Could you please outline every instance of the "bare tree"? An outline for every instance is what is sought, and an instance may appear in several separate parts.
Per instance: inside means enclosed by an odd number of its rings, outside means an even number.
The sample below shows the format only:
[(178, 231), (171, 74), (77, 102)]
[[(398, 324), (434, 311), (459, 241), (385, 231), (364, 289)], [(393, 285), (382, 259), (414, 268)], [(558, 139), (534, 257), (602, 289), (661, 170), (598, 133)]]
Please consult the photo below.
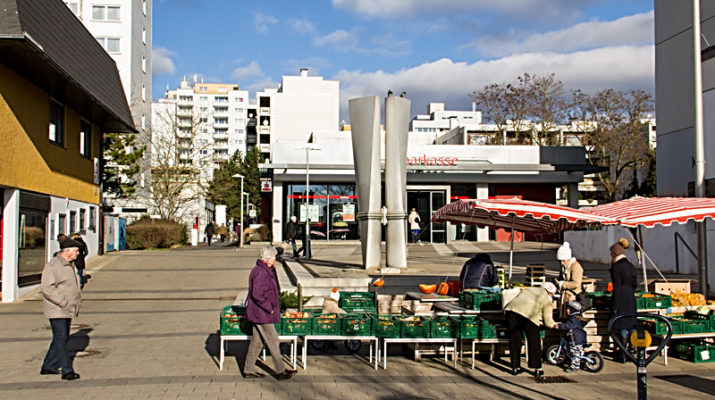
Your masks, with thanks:
[(590, 95), (577, 91), (572, 94), (573, 101), (571, 118), (579, 123), (583, 130), (582, 143), (587, 149), (587, 156), (591, 164), (607, 167), (609, 171), (596, 174), (597, 180), (604, 188), (603, 196), (605, 201), (621, 200), (632, 184), (631, 178), (637, 170), (647, 168), (652, 159), (652, 150), (649, 144), (648, 119), (654, 108), (652, 96), (643, 90), (618, 91), (613, 89), (606, 89)]
[(494, 83), (484, 86), (481, 90), (473, 92), (471, 96), (473, 100), (484, 114), (486, 119), (492, 122), (496, 125), (497, 131), (500, 138), (501, 144), (507, 144), (507, 126), (510, 116), (510, 112), (508, 100), (508, 89), (507, 84), (501, 84)]
[(211, 136), (206, 131), (207, 117), (193, 114), (191, 109), (183, 110), (174, 102), (154, 104), (152, 133), (149, 145), (151, 150), (152, 166), (152, 180), (149, 189), (151, 193), (150, 200), (154, 209), (163, 219), (180, 220), (186, 214), (190, 214), (196, 205), (202, 208), (201, 200), (205, 198), (205, 192), (208, 182), (207, 172), (213, 155), (211, 148)]
[(533, 141), (540, 146), (558, 145), (558, 127), (564, 123), (567, 118), (568, 100), (562, 82), (557, 80), (554, 73), (550, 73), (542, 76), (537, 75), (533, 76), (529, 83), (526, 97), (528, 104), (528, 113), (532, 122)]

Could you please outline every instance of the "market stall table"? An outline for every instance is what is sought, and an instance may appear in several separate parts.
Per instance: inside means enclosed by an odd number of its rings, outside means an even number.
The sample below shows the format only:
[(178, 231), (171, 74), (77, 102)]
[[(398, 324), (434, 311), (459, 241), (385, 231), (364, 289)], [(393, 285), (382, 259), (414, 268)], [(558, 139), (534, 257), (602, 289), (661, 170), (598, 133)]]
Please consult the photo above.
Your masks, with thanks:
[[(715, 338), (715, 332), (707, 332), (703, 333), (698, 333), (676, 334), (672, 334), (670, 341), (676, 340), (691, 339), (700, 339)], [(667, 344), (663, 349), (662, 354), (664, 357), (664, 365), (668, 366), (668, 348), (671, 344)], [(666, 335), (652, 335), (662, 340)], [(648, 350), (655, 349), (658, 347), (649, 347)]]
[[(230, 341), (250, 341), (253, 335), (220, 335), (220, 347), (219, 368), (222, 370), (226, 347)], [(292, 363), (293, 369), (296, 369), (297, 359), (297, 344), (298, 336), (289, 336), (279, 335), (279, 342), (291, 342), (291, 347), (290, 358)], [(263, 358), (265, 361), (265, 347), (263, 350)]]
[(306, 335), (301, 337), (303, 342), (302, 351), (302, 365), (304, 370), (307, 369), (307, 351), (310, 340), (352, 340), (367, 341), (370, 343), (369, 352), (369, 362), (373, 363), (373, 345), (375, 346), (374, 369), (378, 370), (379, 354), (378, 337), (374, 336), (357, 336), (335, 335)]
[(449, 296), (436, 294), (432, 293), (431, 294), (427, 294), (419, 292), (406, 292), (406, 298), (410, 298), (422, 301), (423, 302), (457, 302), (459, 299), (456, 297)]
[[(381, 338), (382, 342), (382, 351), (383, 369), (386, 369), (387, 359), (387, 345), (391, 343), (411, 343), (415, 344), (415, 357), (417, 357), (419, 350), (419, 343), (425, 343), (430, 344), (435, 343), (450, 344), (452, 345), (453, 359), (453, 367), (457, 369), (457, 355), (456, 351), (457, 347), (457, 338)], [(450, 349), (445, 345), (445, 361), (446, 363), (449, 350)]]

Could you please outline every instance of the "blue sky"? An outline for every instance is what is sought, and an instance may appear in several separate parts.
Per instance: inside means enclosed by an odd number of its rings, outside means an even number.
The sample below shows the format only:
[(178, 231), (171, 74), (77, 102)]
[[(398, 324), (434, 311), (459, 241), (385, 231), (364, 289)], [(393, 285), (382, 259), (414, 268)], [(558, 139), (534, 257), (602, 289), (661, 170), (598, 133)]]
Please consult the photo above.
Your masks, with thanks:
[(201, 74), (206, 82), (236, 83), (251, 93), (270, 87), (277, 87), (282, 75), (297, 75), (300, 67), (309, 68), (309, 74), (339, 81), (341, 90), (341, 118), (347, 119), (347, 99), (369, 95), (384, 96), (388, 89), (398, 92), (405, 90), (412, 101), (412, 113), (425, 113), (427, 102), (444, 102), (449, 109), (467, 110), (471, 108), (469, 94), (489, 83), (511, 81), (525, 72), (540, 74), (554, 72), (566, 87), (590, 92), (605, 88), (654, 90), (653, 1), (649, 0), (291, 0), (252, 2), (231, 0), (153, 0), (153, 98), (162, 97), (167, 87), (176, 88), (184, 75)]

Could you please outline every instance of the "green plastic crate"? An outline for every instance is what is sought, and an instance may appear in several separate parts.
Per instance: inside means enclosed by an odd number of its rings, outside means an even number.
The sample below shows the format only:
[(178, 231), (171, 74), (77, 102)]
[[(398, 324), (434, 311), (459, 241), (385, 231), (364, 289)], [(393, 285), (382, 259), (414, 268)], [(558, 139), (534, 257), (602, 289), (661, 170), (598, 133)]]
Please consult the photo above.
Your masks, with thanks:
[(278, 334), (287, 335), (295, 335), (299, 336), (312, 334), (312, 318), (299, 318), (281, 317), (281, 332)]
[(469, 309), (486, 311), (487, 310), (501, 310), (501, 293), (497, 293), (488, 291), (476, 290), (478, 291), (463, 291), (463, 299), (462, 303), (464, 307)]
[(312, 335), (341, 335), (341, 329), (342, 329), (340, 317), (335, 314), (316, 314), (311, 318), (312, 322)]
[(643, 297), (641, 296), (647, 292), (638, 292), (636, 295), (636, 303), (637, 309), (659, 309), (668, 308), (672, 306), (672, 298), (669, 296), (657, 294), (653, 297)]
[(593, 292), (589, 293), (592, 303), (592, 308), (595, 310), (606, 310), (611, 308), (611, 296), (609, 292)]
[(347, 309), (354, 309), (375, 308), (375, 293), (369, 292), (341, 292), (340, 295), (339, 306), (343, 309), (347, 311)]
[(690, 320), (684, 319), (681, 321), (682, 327), (682, 332), (680, 332), (684, 334), (701, 333), (707, 333), (710, 329), (709, 320)]
[(685, 311), (685, 318), (693, 320), (704, 320), (708, 322), (708, 332), (715, 332), (715, 314), (712, 313), (708, 314), (701, 314), (695, 311)]
[(467, 339), (475, 339), (479, 338), (479, 331), (482, 321), (479, 317), (469, 316), (464, 316), (460, 317), (452, 317), (455, 325), (455, 332), (458, 338)]
[(454, 330), (454, 324), (452, 319), (447, 317), (435, 317), (430, 320), (430, 334), (429, 332), (431, 338), (452, 338), (456, 337)]
[(386, 315), (377, 315), (372, 317), (373, 332), (375, 336), (389, 338), (396, 338), (400, 337), (400, 320), (398, 319), (402, 316)]
[(412, 321), (400, 321), (400, 337), (405, 338), (429, 338), (430, 330), (430, 318), (420, 317), (418, 318), (420, 319)]
[(373, 331), (372, 326), (372, 318), (365, 314), (344, 314), (341, 319), (342, 323), (342, 334), (346, 336), (371, 336)]
[(232, 306), (228, 305), (223, 308), (220, 315), (220, 331), (222, 335), (250, 335), (252, 330), (250, 324), (246, 319), (245, 314), (245, 307), (241, 306)]
[(497, 327), (485, 320), (482, 320), (480, 326), (480, 339), (496, 339), (498, 336)]
[(715, 346), (701, 343), (678, 343), (672, 347), (678, 357), (696, 363), (711, 362), (715, 361)]
[[(651, 334), (663, 335), (667, 335), (667, 328), (666, 323), (660, 320), (648, 319), (642, 319), (638, 322), (642, 323)], [(682, 318), (669, 317), (673, 330), (673, 334), (681, 334), (683, 330)]]
[(360, 307), (342, 307), (342, 309), (347, 312), (345, 313), (352, 314), (375, 314), (376, 312), (376, 307), (373, 305), (370, 306)]

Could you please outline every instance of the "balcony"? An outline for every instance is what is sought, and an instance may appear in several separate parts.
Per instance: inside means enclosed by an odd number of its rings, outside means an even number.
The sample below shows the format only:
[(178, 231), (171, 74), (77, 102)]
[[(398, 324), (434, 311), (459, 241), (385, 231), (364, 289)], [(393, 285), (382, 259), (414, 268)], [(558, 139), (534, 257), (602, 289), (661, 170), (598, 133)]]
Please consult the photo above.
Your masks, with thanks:
[(264, 153), (269, 153), (270, 151), (270, 144), (260, 144), (259, 147), (260, 151)]
[(191, 100), (179, 100), (178, 99), (177, 104), (180, 108), (192, 108), (193, 106), (193, 101)]
[(269, 134), (270, 132), (270, 126), (260, 126), (259, 129), (259, 133), (265, 134)]
[(222, 132), (218, 133), (214, 133), (213, 136), (214, 141), (220, 141), (224, 140), (224, 141), (229, 139), (229, 135), (228, 132)]
[(260, 107), (259, 110), (260, 115), (269, 115), (270, 113), (270, 107)]

